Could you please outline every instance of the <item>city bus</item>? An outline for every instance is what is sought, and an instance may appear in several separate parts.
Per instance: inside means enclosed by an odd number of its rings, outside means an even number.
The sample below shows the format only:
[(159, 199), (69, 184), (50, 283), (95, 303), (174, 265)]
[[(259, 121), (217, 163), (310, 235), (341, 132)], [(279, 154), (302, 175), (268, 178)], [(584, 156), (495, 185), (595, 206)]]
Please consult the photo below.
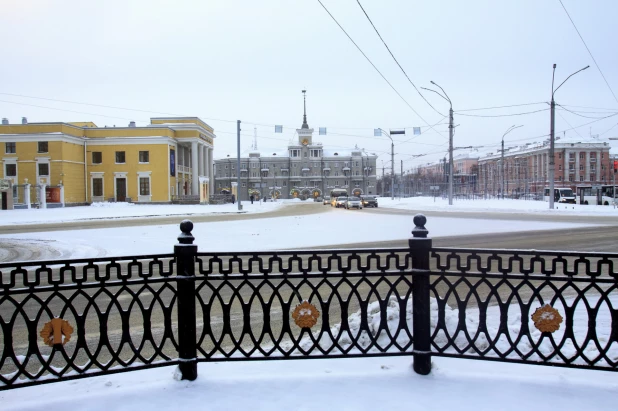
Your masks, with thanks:
[(577, 201), (579, 204), (592, 205), (611, 205), (614, 199), (616, 186), (612, 185), (581, 185), (576, 187), (577, 195)]
[[(554, 188), (554, 201), (561, 203), (570, 203), (575, 204), (576, 202), (575, 194), (571, 188)], [(544, 192), (544, 201), (549, 201), (549, 195), (550, 191), (549, 187), (545, 187)]]
[(330, 196), (331, 206), (334, 206), (338, 197), (341, 196), (347, 197), (348, 193), (346, 189), (332, 189), (330, 192)]

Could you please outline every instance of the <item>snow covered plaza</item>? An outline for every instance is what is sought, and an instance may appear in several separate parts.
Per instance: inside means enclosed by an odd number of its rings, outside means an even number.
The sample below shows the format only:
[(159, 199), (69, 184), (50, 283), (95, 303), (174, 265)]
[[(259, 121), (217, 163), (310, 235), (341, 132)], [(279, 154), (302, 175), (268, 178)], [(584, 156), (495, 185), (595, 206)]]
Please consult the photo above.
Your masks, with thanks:
[[(244, 214), (252, 219), (195, 223), (191, 232), (197, 245), (194, 323), (195, 353), (182, 353), (180, 294), (182, 286), (171, 262), (180, 232), (177, 223), (131, 227), (115, 227), (0, 235), (0, 242), (41, 245), (43, 260), (22, 264), (7, 262), (0, 265), (7, 294), (0, 302), (3, 336), (12, 333), (12, 348), (5, 347), (0, 368), (3, 384), (28, 384), (28, 378), (68, 380), (0, 391), (0, 399), (7, 409), (35, 410), (44, 405), (92, 409), (169, 408), (236, 409), (244, 406), (260, 409), (347, 409), (540, 409), (614, 409), (618, 377), (614, 372), (618, 359), (614, 317), (618, 300), (615, 276), (616, 254), (521, 250), (472, 250), (432, 247), (423, 295), (421, 260), (407, 247), (368, 249), (331, 249), (337, 244), (403, 241), (411, 238), (413, 212), (452, 212), (426, 218), (429, 238), (506, 232), (540, 232), (598, 226), (598, 217), (612, 219), (614, 207), (572, 206), (548, 211), (546, 202), (512, 200), (458, 201), (449, 209), (441, 198), (379, 199), (380, 207), (393, 212), (346, 211), (299, 201), (244, 204)], [(102, 206), (46, 210), (13, 210), (0, 225), (5, 228), (122, 221), (129, 225), (152, 218), (196, 219), (239, 214), (233, 206), (139, 206), (112, 204)], [(69, 322), (75, 330), (66, 344), (47, 348), (37, 333), (55, 315)], [(305, 300), (317, 310), (313, 327), (302, 329), (291, 311)], [(414, 373), (424, 354), (432, 351), (430, 375)], [(321, 212), (276, 218), (272, 213), (303, 208)], [(425, 300), (428, 309), (420, 321), (414, 315), (415, 301)], [(195, 364), (196, 381), (180, 380), (189, 363)], [(498, 219), (461, 218), (461, 213), (492, 213)], [(7, 268), (27, 272), (28, 281), (19, 274), (9, 276), (16, 284), (7, 286)], [(577, 221), (540, 221), (545, 216), (575, 216)], [(29, 324), (15, 306), (37, 319)], [(37, 346), (30, 344), (29, 329), (36, 330)], [(428, 347), (419, 346), (422, 333), (426, 331)], [(290, 228), (305, 235), (281, 236)], [(60, 275), (64, 263), (76, 270)], [(7, 311), (14, 315), (11, 327), (7, 326)], [(555, 364), (561, 367), (539, 367), (533, 363)], [(426, 320), (427, 331), (415, 329)], [(290, 361), (268, 361), (279, 358), (298, 358)], [(38, 268), (38, 284), (31, 283)], [(541, 217), (533, 222), (524, 215)], [(98, 376), (73, 379), (81, 374)]]

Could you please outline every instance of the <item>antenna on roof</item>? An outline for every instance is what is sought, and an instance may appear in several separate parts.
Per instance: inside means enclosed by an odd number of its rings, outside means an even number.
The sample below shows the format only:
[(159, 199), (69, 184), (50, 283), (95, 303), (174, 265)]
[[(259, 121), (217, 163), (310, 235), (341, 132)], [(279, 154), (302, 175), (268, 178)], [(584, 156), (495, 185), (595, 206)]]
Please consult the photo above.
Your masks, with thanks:
[(258, 150), (257, 139), (257, 129), (258, 128), (254, 127), (254, 145), (253, 150), (257, 151)]

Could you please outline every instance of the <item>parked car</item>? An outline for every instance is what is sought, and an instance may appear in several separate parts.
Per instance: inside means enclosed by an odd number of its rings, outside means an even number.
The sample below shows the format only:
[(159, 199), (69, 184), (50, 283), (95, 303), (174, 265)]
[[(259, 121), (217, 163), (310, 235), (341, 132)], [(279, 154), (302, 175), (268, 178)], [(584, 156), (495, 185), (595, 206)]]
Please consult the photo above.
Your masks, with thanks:
[(331, 201), (330, 196), (324, 196), (323, 201), (323, 205), (331, 204), (330, 203)]
[(376, 197), (367, 195), (362, 195), (361, 198), (362, 206), (367, 207), (378, 207), (378, 201)]
[(337, 208), (344, 207), (348, 197), (342, 196), (340, 196), (336, 198), (335, 203), (335, 207)]
[(363, 208), (361, 198), (357, 197), (348, 197), (345, 203), (345, 207), (346, 209), (355, 208), (361, 209)]

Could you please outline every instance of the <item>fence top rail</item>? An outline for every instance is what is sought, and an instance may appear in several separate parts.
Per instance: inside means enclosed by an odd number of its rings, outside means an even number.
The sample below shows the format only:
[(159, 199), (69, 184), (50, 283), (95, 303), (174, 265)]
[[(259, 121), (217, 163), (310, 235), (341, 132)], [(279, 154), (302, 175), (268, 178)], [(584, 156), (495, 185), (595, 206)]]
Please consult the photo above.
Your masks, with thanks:
[(129, 256), (113, 256), (89, 258), (67, 259), (38, 260), (22, 261), (16, 261), (0, 263), (0, 270), (9, 268), (9, 269), (29, 267), (56, 266), (82, 265), (87, 265), (97, 263), (112, 263), (128, 261), (158, 260), (173, 259), (175, 254), (170, 253), (168, 254), (149, 254)]
[(406, 253), (411, 250), (407, 247), (403, 248), (329, 248), (317, 249), (278, 250), (256, 251), (248, 251), (236, 252), (232, 251), (220, 252), (198, 252), (197, 257), (249, 257), (278, 256), (322, 255), (355, 254), (361, 254)]
[(491, 254), (504, 255), (508, 254), (513, 255), (525, 255), (536, 256), (540, 255), (544, 256), (567, 257), (600, 258), (618, 258), (618, 253), (600, 252), (591, 252), (546, 250), (524, 249), (491, 249), (469, 248), (434, 247), (430, 250), (435, 253), (449, 253), (472, 254)]

